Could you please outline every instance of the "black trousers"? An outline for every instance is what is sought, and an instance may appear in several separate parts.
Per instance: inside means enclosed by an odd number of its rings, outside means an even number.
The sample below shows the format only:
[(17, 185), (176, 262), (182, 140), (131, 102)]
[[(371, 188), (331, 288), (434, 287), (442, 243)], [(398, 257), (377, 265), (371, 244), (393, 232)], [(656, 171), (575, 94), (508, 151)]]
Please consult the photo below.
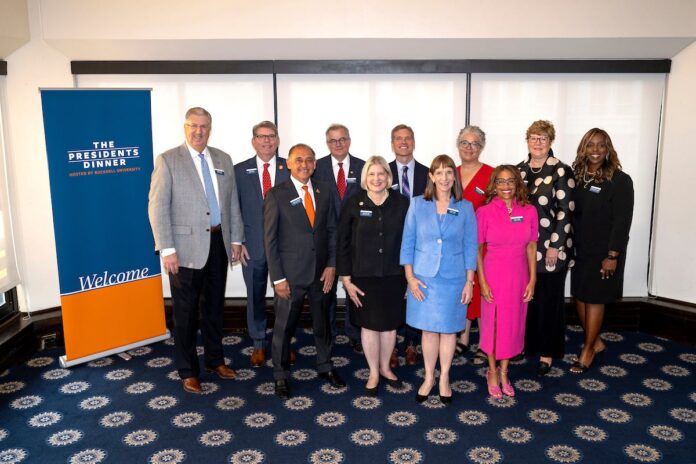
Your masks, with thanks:
[(322, 290), (323, 282), (317, 280), (309, 286), (290, 286), (291, 298), (286, 300), (274, 296), (275, 319), (272, 342), (273, 375), (275, 380), (288, 379), (290, 374), (289, 357), (290, 342), (295, 332), (304, 304), (305, 296), (309, 301), (316, 351), (317, 372), (321, 373), (328, 372), (332, 369), (331, 355), (333, 344), (330, 328), (328, 310), (331, 294), (324, 294)]
[(566, 271), (555, 273), (538, 273), (534, 296), (528, 305), (525, 338), (525, 353), (531, 355), (539, 354), (541, 357), (562, 358), (565, 352), (565, 322), (564, 295)]
[(229, 262), (221, 232), (212, 232), (208, 261), (202, 269), (195, 269), (180, 267), (178, 274), (169, 276), (172, 296), (174, 324), (174, 354), (176, 367), (181, 378), (198, 377), (200, 370), (196, 348), (196, 341), (199, 324), (199, 310), (201, 318), (200, 325), (204, 349), (204, 362), (207, 367), (216, 367), (225, 363), (222, 343), (224, 298), (227, 272)]

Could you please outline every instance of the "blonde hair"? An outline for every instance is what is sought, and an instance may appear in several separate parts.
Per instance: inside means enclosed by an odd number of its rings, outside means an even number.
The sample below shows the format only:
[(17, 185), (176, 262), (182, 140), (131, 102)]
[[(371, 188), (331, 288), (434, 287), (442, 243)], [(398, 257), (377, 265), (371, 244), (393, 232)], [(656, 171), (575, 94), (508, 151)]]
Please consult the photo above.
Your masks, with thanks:
[(369, 169), (374, 165), (378, 165), (383, 168), (387, 175), (388, 181), (387, 188), (390, 188), (393, 182), (393, 178), (391, 170), (388, 164), (384, 158), (378, 155), (375, 155), (370, 157), (366, 160), (361, 173), (360, 180), (360, 185), (362, 189), (367, 190), (366, 182)]

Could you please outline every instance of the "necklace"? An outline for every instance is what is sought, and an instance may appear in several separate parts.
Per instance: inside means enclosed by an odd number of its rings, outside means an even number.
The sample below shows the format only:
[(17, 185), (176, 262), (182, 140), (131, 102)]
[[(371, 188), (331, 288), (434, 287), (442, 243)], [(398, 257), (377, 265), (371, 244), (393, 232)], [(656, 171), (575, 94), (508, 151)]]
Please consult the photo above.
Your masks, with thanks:
[(587, 189), (588, 185), (594, 181), (595, 179), (595, 173), (592, 173), (590, 178), (588, 179), (587, 180), (586, 173), (583, 173), (582, 179), (584, 183), (583, 189)]
[(530, 158), (529, 164), (529, 168), (530, 170), (533, 174), (537, 174), (541, 172), (545, 165), (548, 158), (548, 156), (544, 158), (544, 159), (541, 166), (535, 170), (536, 169), (532, 167), (532, 162)]

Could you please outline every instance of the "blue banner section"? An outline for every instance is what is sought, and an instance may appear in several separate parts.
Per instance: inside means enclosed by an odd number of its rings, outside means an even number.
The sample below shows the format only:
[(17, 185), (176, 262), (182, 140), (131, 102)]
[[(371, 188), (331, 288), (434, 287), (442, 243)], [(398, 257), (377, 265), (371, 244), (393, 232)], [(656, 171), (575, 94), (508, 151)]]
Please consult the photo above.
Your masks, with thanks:
[(59, 274), (60, 292), (64, 295), (136, 281), (161, 274), (159, 260), (153, 251), (154, 246), (147, 214), (148, 191), (153, 164), (150, 90), (73, 90), (41, 90)]

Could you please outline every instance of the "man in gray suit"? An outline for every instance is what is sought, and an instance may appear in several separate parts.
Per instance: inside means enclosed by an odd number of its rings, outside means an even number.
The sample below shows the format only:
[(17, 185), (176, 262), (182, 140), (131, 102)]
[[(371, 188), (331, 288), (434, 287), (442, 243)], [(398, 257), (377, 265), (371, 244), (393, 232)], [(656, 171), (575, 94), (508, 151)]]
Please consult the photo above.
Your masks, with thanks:
[(225, 379), (235, 378), (236, 373), (225, 365), (222, 338), (224, 296), (228, 264), (240, 260), (243, 228), (232, 161), (229, 155), (207, 145), (213, 118), (204, 108), (195, 107), (187, 110), (184, 127), (186, 143), (163, 153), (157, 157), (151, 181), (148, 212), (157, 250), (162, 258), (164, 269), (169, 274), (173, 306), (175, 363), (185, 391), (193, 393), (201, 392), (199, 377), (200, 369), (196, 349), (196, 341), (200, 306), (205, 368)]
[(345, 387), (345, 383), (333, 368), (331, 358), (333, 343), (329, 328), (328, 310), (335, 273), (336, 243), (336, 220), (335, 205), (330, 184), (312, 180), (311, 176), (315, 169), (316, 159), (314, 151), (306, 144), (297, 144), (290, 149), (287, 164), (291, 171), (291, 179), (277, 185), (267, 193), (264, 203), (264, 243), (270, 276), (274, 286), (275, 321), (272, 344), (273, 373), (275, 381), (275, 393), (282, 399), (289, 399), (289, 346), (301, 314), (305, 297), (308, 297), (315, 340), (318, 374), (335, 388)]
[(263, 243), (263, 202), (267, 193), (273, 186), (288, 180), (290, 175), (285, 160), (276, 155), (279, 144), (278, 130), (275, 124), (269, 121), (263, 121), (253, 126), (251, 143), (257, 155), (236, 165), (235, 170), (239, 200), (244, 226), (245, 241), (242, 248), (242, 261), (246, 265), (242, 268), (247, 294), (247, 326), (249, 334), (253, 341), (253, 350), (250, 360), (252, 367), (261, 367), (266, 361), (266, 295), (268, 276), (268, 268)]

